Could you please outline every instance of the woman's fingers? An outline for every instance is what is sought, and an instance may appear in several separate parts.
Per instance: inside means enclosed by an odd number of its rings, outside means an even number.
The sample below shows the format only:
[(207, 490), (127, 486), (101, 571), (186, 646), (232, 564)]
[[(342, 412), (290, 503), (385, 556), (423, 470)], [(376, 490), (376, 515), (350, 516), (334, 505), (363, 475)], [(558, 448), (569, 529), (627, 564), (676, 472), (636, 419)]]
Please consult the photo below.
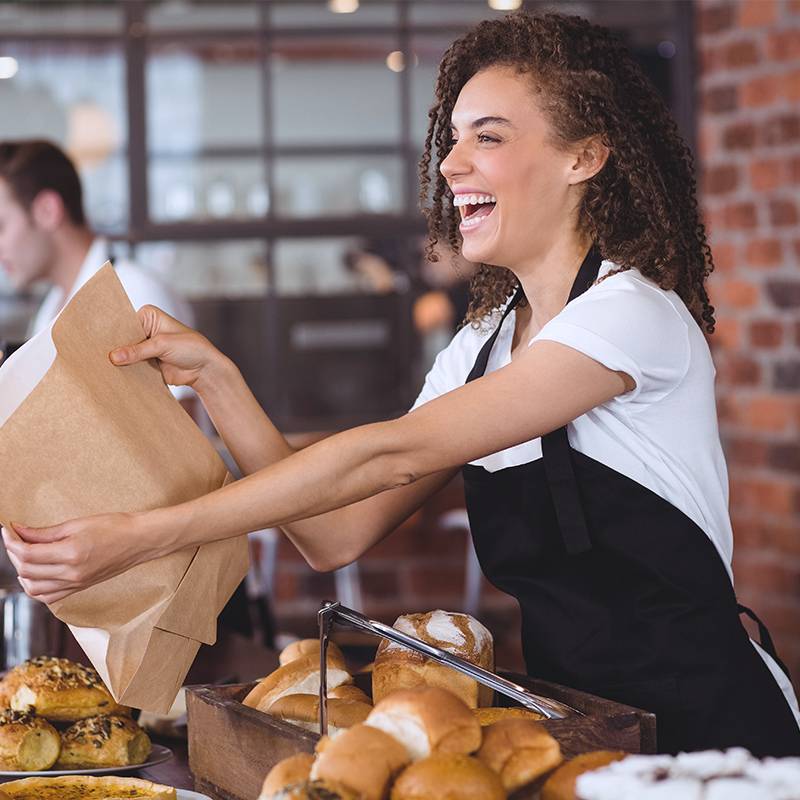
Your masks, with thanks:
[(67, 538), (69, 534), (68, 524), (63, 524), (42, 528), (34, 528), (16, 523), (11, 523), (12, 527), (19, 540), (28, 543), (50, 543)]
[(30, 580), (19, 578), (19, 582), (26, 594), (39, 601), (49, 604), (65, 597), (72, 593), (75, 588), (65, 582), (55, 581), (42, 581)]
[(162, 336), (155, 336), (139, 343), (117, 348), (109, 354), (110, 360), (116, 365), (126, 365), (161, 357), (164, 353), (166, 348), (166, 344)]

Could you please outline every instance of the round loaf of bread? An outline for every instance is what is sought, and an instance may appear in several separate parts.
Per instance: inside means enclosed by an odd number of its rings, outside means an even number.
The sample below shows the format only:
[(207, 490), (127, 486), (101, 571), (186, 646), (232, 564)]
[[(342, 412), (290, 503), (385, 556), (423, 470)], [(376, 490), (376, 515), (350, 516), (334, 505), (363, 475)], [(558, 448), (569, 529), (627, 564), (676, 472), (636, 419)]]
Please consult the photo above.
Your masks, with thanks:
[[(319, 731), (319, 696), (308, 694), (292, 694), (281, 697), (269, 707), (266, 713), (315, 733)], [(327, 703), (329, 735), (333, 735), (344, 729), (365, 721), (372, 710), (372, 706), (366, 703), (334, 698), (329, 698)]]
[(310, 776), (312, 781), (341, 795), (349, 792), (363, 800), (383, 800), (393, 779), (409, 760), (406, 748), (391, 736), (379, 729), (360, 724), (348, 729), (334, 738), (325, 737), (319, 744), (317, 757), (312, 767)]
[[(319, 660), (320, 648), (320, 644), (319, 639), (300, 639), (290, 644), (282, 650), (279, 656), (279, 665), (284, 666), (292, 661), (305, 656), (314, 656)], [(329, 640), (327, 650), (327, 657), (330, 662), (334, 662), (341, 666), (345, 666), (345, 661), (343, 653), (337, 644)]]
[(276, 763), (265, 778), (258, 800), (273, 800), (278, 797), (285, 797), (293, 790), (302, 790), (308, 779), (314, 759), (313, 753), (298, 753)]
[(435, 687), (421, 687), (413, 689), (395, 691), (379, 702), (367, 717), (366, 724), (384, 731), (404, 745), (413, 761), (425, 758), (435, 751), (468, 754), (478, 749), (481, 744), (481, 728), (469, 707), (458, 697), (448, 690)]
[(623, 759), (627, 754), (620, 751), (593, 751), (579, 755), (562, 765), (547, 779), (542, 788), (541, 796), (542, 800), (576, 800), (576, 794), (575, 790), (577, 778), (584, 773), (606, 766), (611, 763)]
[(58, 769), (75, 769), (133, 765), (145, 763), (151, 751), (151, 742), (144, 730), (134, 721), (127, 717), (111, 715), (94, 717), (78, 721), (62, 733), (61, 753), (57, 762)]
[(478, 753), (478, 758), (499, 775), (506, 791), (512, 792), (533, 781), (558, 766), (563, 761), (559, 743), (552, 737), (541, 723), (531, 720), (512, 718), (498, 721), (484, 729), (483, 742)]
[(531, 720), (536, 721), (544, 719), (543, 715), (531, 710), (520, 707), (491, 707), (489, 708), (478, 708), (473, 711), (480, 725), (484, 727), (501, 720), (514, 718)]
[(3, 770), (24, 771), (39, 771), (51, 768), (58, 758), (61, 747), (61, 741), (58, 733), (49, 722), (42, 718), (36, 717), (29, 713), (7, 709), (0, 712), (0, 766)]
[[(378, 647), (372, 673), (372, 698), (376, 704), (393, 691), (425, 685), (447, 689), (460, 697), (471, 708), (491, 705), (493, 690), (480, 684), (472, 678), (427, 658), (421, 654), (384, 639)], [(494, 667), (493, 639), (490, 632), (479, 622), (469, 615), (438, 610), (426, 613), (402, 615), (394, 623), (395, 628), (491, 671)]]
[(32, 712), (51, 721), (70, 722), (103, 714), (129, 714), (130, 709), (117, 704), (95, 670), (65, 659), (48, 657), (38, 657), (25, 662), (11, 670), (6, 677), (6, 690), (10, 695), (10, 707), (16, 710)]
[[(294, 660), (278, 668), (255, 686), (243, 700), (243, 704), (266, 712), (274, 702), (284, 695), (293, 694), (319, 694), (320, 666), (318, 657), (307, 655)], [(327, 684), (329, 690), (343, 684), (352, 683), (352, 677), (343, 666), (330, 661), (327, 666)]]
[(505, 800), (506, 794), (499, 777), (479, 760), (473, 757), (461, 754), (443, 753), (435, 753), (429, 757), (416, 762), (403, 771), (392, 787), (391, 800), (474, 800)]
[(33, 777), (2, 784), (2, 790), (13, 800), (177, 800), (177, 794), (174, 788), (140, 779), (124, 777), (62, 776), (58, 777)]

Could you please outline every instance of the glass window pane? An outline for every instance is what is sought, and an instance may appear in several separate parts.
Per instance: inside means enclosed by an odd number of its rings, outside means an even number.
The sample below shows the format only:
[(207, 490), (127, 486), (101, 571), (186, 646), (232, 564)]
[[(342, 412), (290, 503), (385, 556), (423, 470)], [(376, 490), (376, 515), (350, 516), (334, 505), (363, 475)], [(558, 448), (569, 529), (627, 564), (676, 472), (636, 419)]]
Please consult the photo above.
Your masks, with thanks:
[(80, 3), (72, 2), (50, 3), (18, 2), (3, 2), (0, 6), (0, 30), (6, 33), (29, 33), (33, 34), (52, 33), (117, 33), (122, 30), (124, 17), (122, 3)]
[(299, 217), (336, 216), (369, 213), (402, 213), (404, 206), (403, 175), (403, 161), (398, 157), (381, 156), (369, 157), (284, 157), (277, 159), (275, 172), (276, 194), (276, 214), (283, 216)]
[(137, 245), (135, 249), (135, 260), (144, 268), (150, 270), (184, 297), (194, 299), (214, 297), (223, 298), (262, 296), (267, 292), (268, 276), (265, 242), (258, 240), (236, 241), (227, 240), (208, 242), (148, 242)]
[(323, 38), (282, 39), (276, 42), (272, 58), (274, 105), (273, 128), (276, 143), (291, 145), (371, 142), (375, 143), (394, 142), (400, 139), (400, 90), (399, 75), (388, 68), (386, 61), (389, 54), (399, 49), (394, 38), (342, 36)]
[(152, 153), (177, 152), (193, 152), (212, 147), (258, 147), (262, 143), (264, 118), (257, 42), (253, 41), (213, 41), (193, 43), (159, 43), (151, 46), (146, 69), (148, 145)]
[(426, 36), (418, 35), (412, 40), (413, 66), (410, 77), (411, 81), (411, 117), (412, 141), (421, 149), (427, 132), (428, 122), (428, 111), (434, 100), (434, 93), (439, 64), (444, 53), (455, 37), (441, 36)]
[(154, 31), (193, 30), (251, 30), (260, 24), (258, 4), (252, 0), (248, 2), (237, 2), (233, 0), (226, 2), (189, 2), (189, 0), (163, 0), (151, 4), (147, 12), (147, 23), (149, 28)]
[(360, 247), (360, 240), (356, 237), (344, 237), (342, 238), (325, 238), (280, 240), (273, 246), (273, 262), (277, 294), (285, 295), (307, 295), (339, 293), (358, 290), (358, 282), (355, 275), (346, 266), (346, 255)]
[[(321, 0), (314, 2), (298, 2), (294, 0), (286, 0), (282, 2), (276, 2), (271, 5), (271, 22), (276, 27), (302, 27), (306, 28), (317, 27), (352, 27), (366, 25), (391, 25), (397, 20), (397, 5), (383, 0), (362, 0), (354, 5), (353, 0), (336, 0), (332, 3)], [(330, 6), (346, 9), (353, 7), (357, 5), (355, 11), (348, 13), (335, 13)]]
[(124, 56), (117, 45), (92, 43), (19, 43), (6, 43), (0, 49), (0, 55), (15, 58), (18, 69), (12, 78), (0, 81), (0, 108), (5, 110), (0, 116), (0, 139), (23, 138), (46, 138), (62, 146), (75, 162), (84, 183), (86, 212), (92, 224), (104, 231), (117, 232), (126, 228), (128, 216), (127, 133), (127, 117)]
[(265, 216), (270, 202), (264, 172), (264, 162), (259, 158), (185, 158), (176, 156), (151, 159), (148, 165), (149, 210), (151, 219), (157, 222), (239, 219)]

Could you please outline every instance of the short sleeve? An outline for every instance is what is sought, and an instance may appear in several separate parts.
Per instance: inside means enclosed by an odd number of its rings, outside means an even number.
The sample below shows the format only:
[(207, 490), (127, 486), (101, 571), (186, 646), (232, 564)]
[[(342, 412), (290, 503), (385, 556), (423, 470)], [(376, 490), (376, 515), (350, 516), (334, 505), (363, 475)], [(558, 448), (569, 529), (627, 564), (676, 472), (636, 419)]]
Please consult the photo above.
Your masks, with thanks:
[(616, 398), (621, 402), (651, 403), (663, 398), (679, 384), (688, 371), (690, 356), (688, 324), (666, 292), (632, 273), (622, 272), (601, 282), (570, 303), (535, 336), (531, 343), (542, 340), (556, 341), (579, 351), (612, 370), (625, 372), (636, 382), (635, 389)]

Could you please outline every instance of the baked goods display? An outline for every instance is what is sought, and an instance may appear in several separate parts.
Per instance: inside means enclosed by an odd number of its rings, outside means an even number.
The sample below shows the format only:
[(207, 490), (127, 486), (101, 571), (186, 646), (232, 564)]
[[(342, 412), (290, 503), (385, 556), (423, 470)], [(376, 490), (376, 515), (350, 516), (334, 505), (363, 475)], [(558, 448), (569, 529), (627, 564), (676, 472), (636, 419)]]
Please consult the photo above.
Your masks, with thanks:
[(143, 764), (151, 753), (151, 743), (149, 738), (137, 723), (127, 717), (115, 715), (93, 717), (78, 721), (62, 733), (61, 752), (56, 764), (57, 769), (76, 769)]
[(10, 670), (0, 683), (0, 695), (7, 700), (8, 707), (20, 711), (29, 711), (52, 722), (71, 722), (103, 714), (129, 714), (131, 709), (118, 705), (95, 670), (65, 659), (44, 656), (31, 659)]
[[(279, 655), (279, 665), (283, 666), (294, 660), (307, 656), (314, 656), (319, 660), (320, 648), (320, 643), (318, 638), (316, 639), (301, 639), (291, 643), (284, 648)], [(341, 650), (335, 642), (329, 641), (327, 648), (327, 659), (343, 665), (345, 662), (344, 656)]]
[(307, 753), (298, 753), (279, 762), (272, 768), (265, 779), (258, 800), (273, 800), (279, 797), (294, 800), (292, 793), (296, 792), (297, 799), (302, 797), (301, 793), (307, 784), (314, 759), (314, 755)]
[(559, 765), (563, 759), (559, 743), (555, 740), (539, 722), (525, 719), (503, 719), (487, 727), (477, 757), (488, 767), (498, 774), (506, 791), (512, 792), (530, 783)]
[[(177, 794), (174, 788), (135, 778), (116, 777), (62, 776), (60, 777), (31, 777), (2, 784), (2, 791), (9, 798), (17, 800), (176, 800)], [(0, 800), (6, 800), (1, 793)]]
[(562, 765), (547, 779), (542, 788), (542, 800), (575, 800), (575, 786), (577, 778), (584, 773), (604, 767), (613, 762), (621, 760), (627, 755), (620, 751), (595, 751), (579, 755)]
[(545, 718), (537, 712), (520, 707), (486, 707), (474, 709), (473, 712), (482, 727), (490, 725), (502, 719), (524, 719), (537, 721)]
[[(310, 694), (285, 695), (273, 703), (267, 710), (268, 714), (313, 732), (319, 732), (319, 696)], [(365, 721), (373, 709), (371, 704), (355, 700), (328, 697), (327, 706), (329, 735), (333, 735), (344, 729)]]
[[(491, 705), (493, 691), (467, 676), (418, 653), (388, 640), (383, 640), (378, 648), (372, 674), (372, 697), (376, 704), (394, 690), (412, 688), (423, 685), (435, 686), (449, 690), (458, 696), (471, 708)], [(479, 622), (469, 615), (438, 610), (425, 613), (401, 615), (394, 623), (394, 628), (489, 670), (494, 670), (494, 655), (492, 634)]]
[(61, 742), (59, 734), (48, 721), (25, 712), (6, 709), (0, 712), (0, 769), (12, 771), (38, 771), (50, 769), (58, 758), (61, 747)]
[(473, 800), (505, 800), (506, 795), (499, 777), (490, 769), (476, 758), (461, 754), (449, 753), (436, 753), (415, 763), (403, 771), (391, 789), (391, 800)]

